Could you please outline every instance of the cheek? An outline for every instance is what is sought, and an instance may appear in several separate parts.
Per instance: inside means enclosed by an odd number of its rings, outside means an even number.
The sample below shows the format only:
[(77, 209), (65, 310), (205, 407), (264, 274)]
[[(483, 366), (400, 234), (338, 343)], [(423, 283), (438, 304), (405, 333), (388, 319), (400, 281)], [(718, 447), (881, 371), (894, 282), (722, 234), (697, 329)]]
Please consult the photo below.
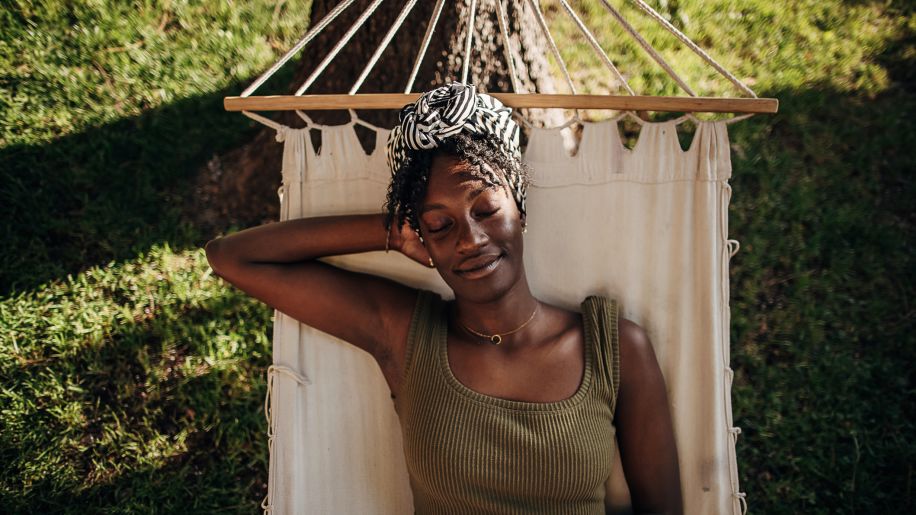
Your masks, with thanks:
[(520, 222), (516, 217), (506, 216), (492, 222), (492, 227), (490, 228), (491, 234), (496, 235), (502, 239), (513, 239), (521, 237), (521, 226)]

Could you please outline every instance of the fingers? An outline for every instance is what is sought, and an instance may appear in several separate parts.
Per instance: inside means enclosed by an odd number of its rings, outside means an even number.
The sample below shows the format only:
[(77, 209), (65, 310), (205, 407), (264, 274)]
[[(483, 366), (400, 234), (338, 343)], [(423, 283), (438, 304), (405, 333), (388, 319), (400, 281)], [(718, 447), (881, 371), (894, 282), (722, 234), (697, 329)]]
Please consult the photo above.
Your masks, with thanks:
[[(396, 235), (391, 237), (392, 247), (397, 249), (403, 254), (420, 264), (430, 268), (435, 268), (435, 264), (426, 247), (423, 239), (418, 232), (411, 227), (406, 220), (396, 232)], [(396, 231), (392, 230), (392, 234), (394, 235)]]

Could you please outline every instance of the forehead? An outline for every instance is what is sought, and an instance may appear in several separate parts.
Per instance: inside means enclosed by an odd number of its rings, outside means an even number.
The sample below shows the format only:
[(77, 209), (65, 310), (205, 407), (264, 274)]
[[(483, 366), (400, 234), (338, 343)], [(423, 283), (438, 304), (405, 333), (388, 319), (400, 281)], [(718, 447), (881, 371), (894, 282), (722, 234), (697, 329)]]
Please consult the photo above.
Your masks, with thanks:
[(427, 195), (446, 195), (450, 192), (464, 194), (470, 191), (485, 189), (491, 187), (479, 175), (472, 165), (454, 156), (441, 154), (435, 156), (431, 162), (429, 180), (427, 188)]

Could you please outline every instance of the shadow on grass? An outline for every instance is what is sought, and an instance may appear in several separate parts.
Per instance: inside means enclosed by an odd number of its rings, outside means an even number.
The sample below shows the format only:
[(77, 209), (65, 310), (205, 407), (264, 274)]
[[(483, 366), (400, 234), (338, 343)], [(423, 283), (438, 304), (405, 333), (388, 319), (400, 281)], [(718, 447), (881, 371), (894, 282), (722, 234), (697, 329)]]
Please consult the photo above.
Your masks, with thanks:
[[(134, 258), (154, 244), (167, 242), (174, 250), (202, 244), (203, 235), (182, 215), (182, 207), (195, 205), (193, 186), (196, 173), (212, 157), (251, 139), (260, 127), (239, 114), (222, 110), (222, 98), (241, 89), (237, 83), (221, 91), (184, 99), (125, 119), (37, 145), (14, 145), (0, 149), (0, 237), (0, 296), (33, 289), (46, 281), (60, 279), (95, 265)], [(279, 185), (279, 170), (265, 170), (263, 180)]]
[[(102, 345), (82, 346), (75, 356), (48, 355), (12, 370), (14, 377), (5, 377), (25, 399), (11, 402), (0, 437), (0, 511), (7, 513), (84, 513), (87, 508), (99, 513), (165, 512), (172, 513), (254, 512), (266, 492), (267, 448), (263, 411), (264, 371), (269, 363), (269, 338), (236, 331), (241, 326), (267, 328), (270, 310), (231, 291), (202, 304), (188, 303), (127, 323), (113, 323)], [(221, 343), (209, 332), (224, 336)], [(227, 345), (226, 334), (236, 341)]]
[(780, 99), (780, 114), (770, 117), (759, 116), (730, 128), (734, 165), (729, 233), (741, 242), (741, 250), (731, 261), (732, 367), (735, 371), (733, 399), (735, 424), (744, 429), (737, 446), (741, 482), (752, 511), (763, 513), (904, 513), (914, 508), (911, 484), (916, 447), (907, 443), (916, 426), (907, 409), (916, 399), (911, 364), (916, 361), (916, 311), (911, 302), (916, 289), (913, 200), (916, 196), (916, 126), (916, 101), (911, 84), (913, 59), (892, 44), (884, 57), (896, 85), (875, 97), (839, 92), (821, 83), (799, 90), (764, 92)]

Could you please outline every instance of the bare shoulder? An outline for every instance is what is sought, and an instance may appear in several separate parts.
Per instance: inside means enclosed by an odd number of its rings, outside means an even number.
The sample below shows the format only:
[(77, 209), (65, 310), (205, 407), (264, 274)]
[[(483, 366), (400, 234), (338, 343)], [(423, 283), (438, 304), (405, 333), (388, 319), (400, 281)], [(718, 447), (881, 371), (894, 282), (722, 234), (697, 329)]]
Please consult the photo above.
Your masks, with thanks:
[(618, 325), (618, 331), (620, 350), (621, 354), (625, 353), (634, 356), (642, 356), (649, 353), (654, 359), (654, 351), (650, 340), (646, 330), (636, 323), (628, 319), (620, 318)]
[(636, 323), (630, 320), (621, 318), (618, 326), (620, 365), (622, 390), (628, 385), (639, 385), (646, 386), (646, 381), (653, 382), (658, 376), (659, 365), (650, 339), (646, 330)]

